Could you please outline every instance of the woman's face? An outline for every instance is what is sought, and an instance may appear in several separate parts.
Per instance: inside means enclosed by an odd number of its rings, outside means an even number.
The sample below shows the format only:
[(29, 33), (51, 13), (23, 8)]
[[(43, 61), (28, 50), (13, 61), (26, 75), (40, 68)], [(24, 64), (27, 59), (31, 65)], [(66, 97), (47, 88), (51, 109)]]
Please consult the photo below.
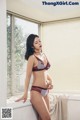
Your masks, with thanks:
[(42, 45), (39, 37), (36, 37), (34, 40), (34, 41), (33, 45), (35, 50), (42, 50)]

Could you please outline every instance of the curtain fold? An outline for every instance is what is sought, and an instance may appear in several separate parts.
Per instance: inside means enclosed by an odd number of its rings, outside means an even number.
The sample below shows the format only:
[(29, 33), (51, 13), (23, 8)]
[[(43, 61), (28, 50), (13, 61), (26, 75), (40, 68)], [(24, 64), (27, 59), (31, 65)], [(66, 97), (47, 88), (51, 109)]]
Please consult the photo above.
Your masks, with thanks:
[(68, 96), (64, 95), (55, 95), (51, 94), (49, 95), (50, 101), (50, 110), (51, 120), (67, 120), (67, 106)]

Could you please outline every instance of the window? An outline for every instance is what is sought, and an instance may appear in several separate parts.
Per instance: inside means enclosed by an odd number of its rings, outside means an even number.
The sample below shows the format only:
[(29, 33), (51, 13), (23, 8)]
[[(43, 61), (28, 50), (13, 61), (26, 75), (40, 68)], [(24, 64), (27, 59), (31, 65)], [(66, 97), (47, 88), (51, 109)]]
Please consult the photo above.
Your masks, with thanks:
[(27, 62), (24, 58), (26, 47), (26, 40), (28, 35), (32, 33), (34, 34), (38, 34), (39, 26), (39, 24), (25, 20), (22, 19), (8, 14), (7, 17), (7, 96), (8, 98), (19, 93), (23, 92), (24, 88), (24, 83), (26, 71), (26, 66)]
[(12, 90), (11, 85), (11, 68), (12, 70), (11, 66), (12, 68), (11, 63), (12, 65), (11, 56), (11, 16), (9, 15), (7, 15), (7, 87), (8, 85), (7, 90), (7, 95), (10, 96), (11, 96), (11, 88)]

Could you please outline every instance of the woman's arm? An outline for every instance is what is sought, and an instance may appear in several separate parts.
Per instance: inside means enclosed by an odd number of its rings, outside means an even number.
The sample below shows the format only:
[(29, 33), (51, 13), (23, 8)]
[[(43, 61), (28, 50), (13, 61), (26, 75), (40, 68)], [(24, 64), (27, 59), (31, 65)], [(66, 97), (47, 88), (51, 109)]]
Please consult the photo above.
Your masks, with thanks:
[(52, 84), (52, 79), (48, 73), (47, 74), (47, 78)]
[(47, 74), (47, 80), (50, 80), (47, 82), (49, 86), (49, 89), (52, 89), (53, 87), (53, 83), (52, 79), (48, 73)]
[(30, 56), (28, 60), (26, 72), (25, 84), (24, 91), (24, 95), (26, 93), (27, 95), (29, 84), (32, 72), (33, 64), (34, 64), (34, 60), (33, 56)]
[(24, 103), (27, 99), (28, 89), (31, 76), (33, 64), (34, 64), (34, 60), (33, 56), (30, 56), (28, 60), (26, 72), (25, 84), (24, 88), (24, 92), (23, 96), (15, 101), (16, 102), (20, 102), (18, 101), (25, 100), (23, 101)]

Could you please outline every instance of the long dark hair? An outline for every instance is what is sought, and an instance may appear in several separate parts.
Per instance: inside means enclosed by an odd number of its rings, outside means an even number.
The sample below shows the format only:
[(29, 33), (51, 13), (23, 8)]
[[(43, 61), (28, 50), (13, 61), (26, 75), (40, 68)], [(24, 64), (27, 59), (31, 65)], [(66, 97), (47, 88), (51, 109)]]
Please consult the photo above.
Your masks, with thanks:
[(28, 60), (29, 56), (34, 54), (34, 49), (33, 46), (34, 48), (33, 43), (35, 38), (40, 36), (36, 35), (37, 34), (30, 34), (27, 38), (26, 42), (26, 46), (25, 59)]

